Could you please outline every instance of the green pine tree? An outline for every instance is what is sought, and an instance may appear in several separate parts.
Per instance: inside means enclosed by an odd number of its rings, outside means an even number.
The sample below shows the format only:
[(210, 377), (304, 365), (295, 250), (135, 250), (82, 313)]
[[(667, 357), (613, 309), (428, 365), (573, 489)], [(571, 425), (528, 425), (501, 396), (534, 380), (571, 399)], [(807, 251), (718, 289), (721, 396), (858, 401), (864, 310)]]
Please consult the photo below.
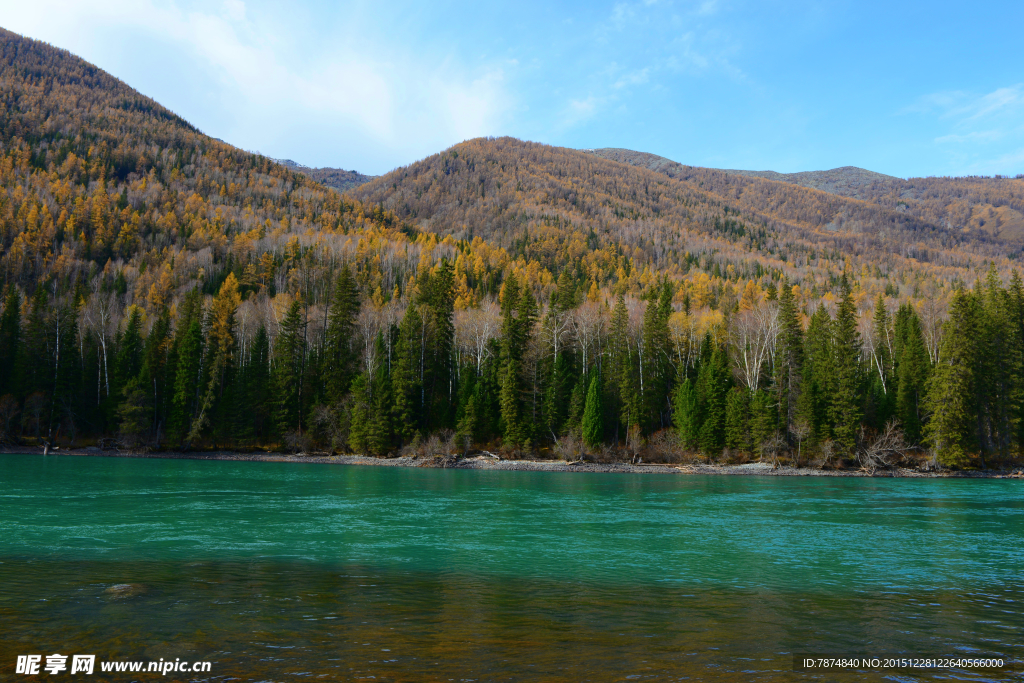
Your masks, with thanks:
[(568, 414), (566, 424), (571, 429), (576, 429), (581, 427), (586, 405), (586, 399), (588, 392), (589, 382), (586, 374), (582, 374), (578, 378), (574, 385), (569, 398)]
[[(474, 381), (466, 386), (465, 401), (457, 425), (457, 435), (461, 443), (472, 444), (479, 433), (477, 410), (477, 405), (479, 401), (479, 386)], [(472, 377), (473, 374), (467, 372), (466, 375)]]
[(799, 314), (788, 279), (783, 279), (779, 297), (779, 331), (774, 370), (774, 379), (781, 424), (786, 434), (791, 434), (794, 425), (799, 416), (798, 409), (801, 393), (804, 359), (804, 336)]
[(52, 438), (56, 429), (58, 433), (73, 437), (77, 430), (78, 417), (82, 394), (81, 387), (82, 374), (81, 359), (78, 346), (78, 308), (74, 300), (65, 303), (52, 312), (53, 341), (54, 340), (52, 365), (54, 374), (52, 399), (50, 409), (48, 436)]
[(146, 387), (142, 386), (140, 378), (134, 377), (127, 382), (122, 389), (123, 400), (118, 405), (117, 412), (119, 427), (119, 435), (122, 445), (130, 449), (138, 448), (146, 443), (148, 434), (152, 419), (150, 397)]
[(619, 393), (621, 404), (621, 413), (619, 418), (627, 433), (634, 426), (642, 429), (641, 422), (644, 418), (643, 401), (640, 380), (640, 370), (638, 353), (639, 347), (629, 343), (626, 348), (626, 355), (624, 364), (621, 370), (621, 378), (619, 386)]
[(18, 388), (18, 393), (26, 397), (31, 394), (37, 394), (47, 398), (52, 390), (52, 377), (49, 354), (49, 347), (45, 316), (48, 309), (48, 297), (44, 286), (38, 286), (34, 292), (22, 332), (21, 342), (18, 346), (18, 355), (15, 367), (15, 384)]
[(304, 362), (306, 353), (302, 302), (295, 300), (281, 322), (281, 328), (274, 347), (273, 382), (277, 399), (276, 422), (282, 435), (292, 432), (302, 433), (302, 419), (304, 415), (302, 402), (303, 398)]
[(897, 311), (894, 324), (894, 351), (896, 371), (896, 397), (895, 414), (901, 425), (906, 439), (911, 444), (919, 443), (922, 436), (922, 417), (923, 401), (930, 373), (930, 363), (924, 341), (919, 317), (911, 305), (904, 303)]
[(202, 325), (197, 317), (193, 317), (177, 341), (174, 387), (169, 425), (169, 433), (176, 441), (184, 443), (197, 410), (199, 391), (201, 385), (203, 344)]
[(852, 454), (857, 438), (861, 420), (862, 390), (861, 349), (860, 336), (857, 330), (857, 315), (851, 289), (844, 274), (842, 284), (843, 294), (833, 326), (834, 380), (831, 393), (830, 410), (834, 439), (840, 453), (847, 456)]
[[(1017, 340), (1024, 340), (1024, 284), (1019, 273), (1014, 269), (1011, 276), (1011, 282), (1007, 293), (1010, 324), (1014, 327), (1013, 334)], [(1015, 363), (1020, 370), (1016, 380), (1018, 387), (1024, 387), (1024, 341), (1021, 341), (1018, 347)], [(1017, 452), (1018, 456), (1024, 449), (1024, 415), (1018, 422), (1018, 427), (1016, 436)]]
[(147, 400), (152, 408), (152, 418), (151, 429), (157, 444), (165, 431), (170, 407), (168, 368), (168, 354), (173, 341), (170, 311), (165, 307), (160, 312), (153, 324), (152, 328), (144, 343), (142, 358), (142, 367), (139, 378), (139, 385), (147, 394)]
[(1018, 332), (1019, 328), (1013, 321), (1013, 299), (1003, 287), (997, 271), (993, 264), (987, 275), (985, 285), (978, 296), (981, 306), (975, 388), (977, 405), (979, 410), (979, 442), (982, 465), (991, 457), (1006, 461), (1019, 450), (1017, 438), (1021, 422), (1022, 400), (1021, 373), (1022, 340)]
[(752, 444), (755, 449), (761, 448), (772, 439), (776, 432), (776, 414), (773, 409), (772, 398), (766, 390), (760, 389), (751, 396), (750, 403), (750, 431)]
[(269, 337), (264, 326), (260, 325), (252, 344), (252, 349), (246, 369), (246, 398), (241, 402), (247, 409), (246, 414), (251, 425), (253, 438), (264, 441), (270, 437), (273, 425), (272, 387), (271, 378)]
[(885, 304), (884, 296), (880, 294), (877, 298), (873, 322), (874, 347), (871, 352), (869, 375), (868, 404), (868, 417), (866, 421), (877, 429), (882, 429), (894, 415), (897, 389), (895, 383), (892, 345), (894, 333), (888, 311)]
[(603, 439), (603, 413), (601, 403), (601, 383), (598, 373), (594, 372), (591, 377), (590, 385), (587, 392), (586, 401), (582, 422), (582, 434), (585, 444), (592, 449), (598, 448)]
[(422, 414), (421, 405), (422, 396), (421, 371), (423, 322), (418, 306), (412, 305), (407, 310), (400, 325), (392, 379), (393, 403), (391, 409), (396, 434), (403, 443), (411, 441), (420, 427)]
[(348, 439), (348, 444), (353, 453), (360, 454), (368, 454), (370, 446), (370, 425), (372, 417), (372, 398), (370, 394), (370, 383), (365, 372), (356, 376), (351, 387), (350, 423)]
[(451, 261), (446, 258), (441, 260), (436, 273), (422, 281), (418, 297), (426, 324), (426, 347), (432, 351), (422, 358), (421, 388), (423, 392), (422, 419), (425, 429), (431, 431), (453, 427), (455, 398), (453, 391), (455, 384), (453, 359), (454, 337), (454, 268)]
[(741, 387), (735, 387), (728, 392), (726, 402), (725, 443), (728, 448), (735, 451), (746, 452), (751, 452), (751, 445), (749, 424), (750, 418), (749, 392)]
[(504, 434), (504, 441), (511, 445), (520, 445), (527, 439), (528, 430), (522, 423), (521, 413), (520, 380), (519, 364), (514, 360), (507, 360), (502, 373), (499, 401)]
[(374, 371), (368, 405), (372, 408), (367, 421), (367, 431), (366, 438), (368, 451), (376, 455), (386, 454), (391, 448), (392, 442), (392, 421), (391, 406), (393, 405), (391, 381), (387, 370), (385, 342), (382, 333), (378, 333), (376, 344), (376, 350), (377, 366)]
[(117, 395), (122, 393), (122, 389), (132, 379), (138, 376), (142, 365), (143, 340), (141, 334), (141, 327), (142, 323), (140, 309), (133, 307), (125, 324), (124, 330), (117, 340), (117, 348), (114, 365), (114, 385), (113, 392)]
[(697, 385), (698, 400), (702, 403), (704, 419), (698, 434), (698, 441), (701, 451), (709, 458), (719, 455), (725, 444), (725, 401), (729, 386), (729, 376), (728, 363), (725, 350), (715, 345), (707, 362), (702, 363), (698, 372)]
[(673, 402), (673, 420), (681, 441), (687, 448), (697, 448), (700, 429), (703, 422), (697, 392), (693, 381), (686, 377), (677, 387)]
[(502, 367), (500, 375), (501, 381), (499, 402), (505, 442), (512, 445), (527, 445), (534, 431), (531, 424), (524, 414), (522, 395), (525, 383), (522, 374), (522, 362), (536, 322), (537, 310), (536, 301), (528, 286), (520, 287), (514, 272), (506, 279), (502, 301), (502, 324), (500, 337), (502, 341), (501, 358)]
[(671, 335), (668, 324), (672, 309), (673, 286), (666, 282), (651, 294), (644, 316), (642, 342), (643, 359), (642, 368), (641, 422), (645, 430), (662, 429), (670, 422), (670, 391), (674, 373), (671, 361), (672, 351)]
[(619, 293), (611, 319), (608, 352), (607, 372), (603, 373), (606, 384), (605, 395), (608, 399), (606, 403), (605, 425), (610, 429), (614, 425), (613, 439), (617, 445), (620, 440), (620, 423), (623, 410), (623, 398), (621, 394), (621, 386), (629, 365), (629, 349), (630, 345), (628, 323), (629, 317), (623, 294)]
[(979, 325), (978, 306), (972, 295), (959, 290), (954, 295), (948, 319), (944, 326), (944, 334), (939, 357), (929, 382), (925, 405), (931, 416), (925, 428), (925, 438), (940, 463), (947, 466), (961, 467), (968, 464), (970, 453), (977, 449), (973, 431), (977, 420), (977, 411), (974, 402), (974, 370), (976, 363), (976, 343)]
[(355, 326), (360, 309), (360, 302), (358, 288), (347, 262), (342, 267), (334, 287), (326, 333), (326, 348), (323, 374), (327, 397), (334, 403), (340, 402), (350, 389), (358, 358), (355, 340), (356, 333)]
[(798, 417), (811, 427), (811, 441), (820, 444), (832, 438), (832, 425), (829, 415), (830, 398), (834, 388), (834, 359), (832, 353), (832, 320), (826, 308), (821, 305), (810, 318), (805, 338), (805, 358), (801, 380), (801, 392), (797, 402)]
[(211, 305), (207, 327), (207, 337), (205, 385), (201, 394), (198, 412), (190, 428), (188, 440), (193, 442), (213, 422), (216, 426), (215, 435), (225, 439), (230, 438), (230, 413), (234, 399), (234, 383), (236, 366), (235, 313), (241, 301), (238, 282), (233, 273), (229, 273), (219, 290)]
[(548, 433), (555, 435), (561, 434), (568, 417), (571, 394), (569, 388), (572, 372), (567, 354), (562, 352), (553, 361), (544, 396), (544, 416)]
[(15, 380), (15, 371), (21, 339), (21, 298), (19, 292), (13, 285), (9, 285), (4, 300), (3, 312), (0, 316), (0, 396), (16, 393)]

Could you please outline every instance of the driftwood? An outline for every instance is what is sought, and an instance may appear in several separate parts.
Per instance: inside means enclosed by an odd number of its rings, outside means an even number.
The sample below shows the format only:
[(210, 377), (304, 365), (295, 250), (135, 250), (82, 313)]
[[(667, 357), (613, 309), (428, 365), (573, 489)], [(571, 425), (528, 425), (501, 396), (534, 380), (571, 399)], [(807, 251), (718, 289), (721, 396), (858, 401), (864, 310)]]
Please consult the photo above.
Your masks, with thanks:
[(907, 448), (897, 421), (893, 420), (889, 422), (879, 435), (869, 443), (865, 444), (857, 453), (858, 460), (862, 467), (872, 474), (879, 469), (891, 469), (897, 466), (904, 458)]
[(456, 467), (461, 459), (461, 455), (451, 454), (450, 453), (439, 457), (436, 461), (442, 468), (451, 468)]

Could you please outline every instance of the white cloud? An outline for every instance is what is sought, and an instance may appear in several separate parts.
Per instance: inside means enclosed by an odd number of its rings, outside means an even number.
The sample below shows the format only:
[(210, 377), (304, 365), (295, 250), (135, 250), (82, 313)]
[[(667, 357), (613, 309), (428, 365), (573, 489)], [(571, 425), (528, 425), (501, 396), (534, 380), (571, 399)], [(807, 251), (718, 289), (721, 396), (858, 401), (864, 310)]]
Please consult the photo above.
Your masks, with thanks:
[(621, 29), (629, 22), (633, 20), (636, 16), (636, 10), (632, 4), (620, 2), (614, 5), (610, 19), (612, 25), (617, 29)]
[(1024, 146), (1013, 151), (1008, 152), (994, 159), (990, 163), (994, 169), (998, 169), (992, 173), (1008, 173), (1007, 169), (1013, 169), (1024, 170)]
[(968, 143), (991, 142), (996, 141), (1006, 136), (1003, 132), (996, 130), (991, 130), (987, 131), (976, 131), (961, 135), (955, 134), (946, 135), (935, 138), (935, 142), (940, 143)]
[(675, 71), (703, 71), (709, 67), (711, 61), (696, 46), (697, 39), (693, 31), (689, 31), (676, 37), (673, 43), (676, 48), (666, 61), (668, 68)]
[[(225, 0), (218, 5), (188, 7), (185, 0), (158, 4), (150, 0), (113, 0), (92, 6), (68, 0), (38, 0), (32, 3), (0, 1), (5, 27), (70, 50), (95, 62), (110, 56), (114, 63), (98, 63), (114, 73), (132, 70), (103, 46), (104, 41), (117, 41), (119, 36), (146, 36), (178, 55), (189, 55), (197, 73), (178, 74), (182, 83), (205, 78), (218, 86), (220, 102), (182, 93), (181, 102), (200, 101), (195, 110), (183, 111), (180, 102), (168, 101), (165, 92), (162, 103), (204, 128), (214, 121), (225, 128), (208, 131), (235, 144), (316, 165), (361, 165), (361, 170), (378, 173), (468, 138), (499, 132), (511, 102), (505, 88), (505, 69), (515, 68), (515, 63), (465, 65), (447, 57), (433, 60), (397, 44), (360, 37), (356, 26), (343, 39), (307, 44), (308, 37), (291, 35), (288, 27), (259, 20), (241, 0)], [(301, 145), (287, 131), (300, 131)], [(167, 69), (182, 67), (168, 60)], [(352, 148), (364, 150), (353, 159)], [(144, 84), (128, 83), (146, 92)]]
[(596, 112), (598, 103), (598, 99), (591, 95), (584, 99), (574, 99), (569, 101), (563, 113), (562, 120), (563, 127), (568, 128), (578, 125), (593, 117)]
[(717, 11), (718, 0), (706, 0), (700, 3), (696, 10), (696, 14), (705, 16), (713, 14)]
[(230, 20), (238, 22), (244, 21), (246, 17), (246, 10), (244, 2), (241, 0), (225, 0), (224, 5), (225, 12)]
[(1024, 114), (1024, 84), (1018, 84), (1011, 87), (1000, 88), (992, 92), (977, 98), (971, 98), (948, 111), (945, 116), (961, 117), (968, 121), (972, 121), (986, 117), (990, 115), (1018, 109)]
[[(668, 3), (657, 0), (621, 0), (613, 5), (609, 14), (595, 24), (592, 35), (595, 43), (608, 55), (615, 55), (618, 59), (593, 70), (583, 87), (565, 98), (559, 123), (562, 129), (585, 123), (595, 118), (599, 112), (628, 111), (638, 92), (633, 91), (628, 99), (624, 93), (641, 85), (648, 92), (678, 91), (683, 83), (680, 78), (699, 78), (718, 73), (738, 82), (746, 81), (745, 73), (732, 63), (731, 56), (741, 50), (737, 42), (721, 29), (715, 16), (721, 9), (719, 0), (690, 0)], [(589, 94), (582, 98), (580, 90)]]
[(1018, 172), (1024, 162), (1024, 84), (1014, 84), (981, 94), (962, 91), (943, 91), (927, 95), (896, 113), (904, 115), (913, 114), (931, 117), (934, 125), (946, 131), (932, 139), (934, 143), (943, 147), (950, 155), (950, 161), (960, 172), (990, 174)]
[(649, 80), (649, 76), (650, 68), (648, 67), (625, 74), (615, 82), (614, 87), (618, 89), (628, 86), (646, 84)]
[(928, 113), (936, 114), (943, 119), (949, 119), (962, 124), (998, 115), (1024, 116), (1024, 83), (1000, 88), (989, 93), (980, 94), (963, 91), (945, 91), (928, 94), (920, 98), (915, 102), (897, 112), (899, 114)]

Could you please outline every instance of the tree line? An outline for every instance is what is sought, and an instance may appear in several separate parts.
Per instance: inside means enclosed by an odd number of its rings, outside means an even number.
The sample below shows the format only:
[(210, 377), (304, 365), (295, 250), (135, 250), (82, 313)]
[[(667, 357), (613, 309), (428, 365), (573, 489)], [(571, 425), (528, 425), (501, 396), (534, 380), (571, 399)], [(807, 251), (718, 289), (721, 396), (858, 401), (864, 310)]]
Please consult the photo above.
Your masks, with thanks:
[(994, 268), (972, 288), (954, 291), (936, 356), (930, 355), (917, 309), (878, 296), (872, 312), (859, 312), (851, 282), (844, 274), (833, 306), (825, 299), (812, 311), (802, 310), (788, 280), (772, 284), (758, 296), (734, 301), (727, 310), (692, 309), (667, 279), (639, 297), (588, 287), (565, 270), (545, 301), (513, 271), (503, 280), (498, 296), (474, 308), (456, 308), (455, 268), (448, 258), (421, 267), (413, 287), (397, 299), (382, 301), (361, 290), (357, 271), (347, 263), (337, 270), (324, 307), (312, 307), (298, 295), (277, 313), (242, 333), (238, 315), (258, 295), (244, 292), (231, 272), (212, 296), (194, 288), (176, 305), (153, 315), (130, 305), (108, 341), (85, 318), (99, 316), (104, 293), (116, 304), (117, 279), (94, 293), (81, 287), (70, 296), (54, 298), (55, 287), (40, 286), (26, 299), (13, 284), (6, 288), (0, 320), (0, 428), (8, 441), (27, 438), (69, 442), (108, 437), (131, 448), (274, 447), (388, 455), (443, 433), (462, 450), (485, 445), (523, 454), (578, 441), (583, 452), (638, 456), (670, 438), (676, 450), (714, 458), (738, 456), (842, 463), (877, 448), (925, 450), (946, 467), (985, 466), (1018, 460), (1024, 440), (1024, 286), (1016, 273), (1005, 287)]

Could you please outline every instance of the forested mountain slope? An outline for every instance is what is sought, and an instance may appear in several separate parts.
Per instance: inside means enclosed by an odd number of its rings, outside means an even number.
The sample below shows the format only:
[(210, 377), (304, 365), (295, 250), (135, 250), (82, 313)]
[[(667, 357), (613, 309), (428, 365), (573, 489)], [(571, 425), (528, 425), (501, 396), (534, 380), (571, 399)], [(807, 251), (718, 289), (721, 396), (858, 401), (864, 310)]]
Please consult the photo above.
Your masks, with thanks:
[[(722, 170), (688, 166), (651, 154), (616, 148), (584, 150), (599, 157), (620, 161), (664, 173), (670, 177), (722, 184), (719, 174), (774, 181), (816, 189), (842, 196), (866, 201), (879, 207), (913, 216), (920, 220), (942, 228), (967, 234), (980, 232), (988, 234), (1005, 243), (1011, 251), (1016, 249), (1024, 238), (1024, 178), (941, 178), (937, 177), (902, 179), (852, 167), (844, 167), (831, 170), (784, 174), (767, 171)], [(762, 195), (767, 191), (758, 183), (733, 178), (727, 181), (731, 193)], [(787, 189), (774, 189), (775, 193), (786, 193)]]
[(884, 207), (786, 183), (736, 176), (719, 171), (687, 167), (677, 177), (587, 153), (506, 138), (472, 140), (376, 179), (354, 191), (354, 195), (424, 229), (465, 239), (478, 236), (539, 261), (554, 272), (561, 263), (580, 263), (583, 270), (618, 268), (617, 254), (625, 254), (635, 262), (667, 275), (683, 276), (697, 258), (709, 272), (717, 263), (724, 272), (728, 265), (743, 276), (773, 268), (809, 285), (835, 280), (845, 267), (881, 273), (884, 289), (924, 277), (945, 281), (973, 280), (968, 271), (993, 258), (1004, 265), (1011, 246), (986, 234), (963, 234)]
[(305, 166), (289, 159), (277, 159), (276, 161), (299, 173), (306, 175), (318, 183), (343, 193), (348, 191), (371, 180), (377, 176), (368, 176), (353, 170), (346, 170), (328, 167), (316, 168)]
[(728, 458), (772, 457), (892, 467), (913, 446), (927, 447), (945, 465), (968, 466), (1018, 458), (1024, 441), (1024, 290), (1005, 242), (983, 232), (962, 233), (883, 206), (784, 183), (699, 169), (682, 178), (589, 154), (511, 139), (472, 140), (360, 186), (348, 198), (287, 167), (210, 138), (162, 106), (65, 51), (3, 31), (0, 42), (0, 444), (113, 442), (124, 448), (254, 447), (389, 454), (404, 450), (442, 456), (483, 443), (515, 456), (551, 447), (563, 457)]
[(785, 174), (772, 171), (754, 171), (723, 169), (727, 173), (752, 177), (757, 177), (799, 185), (857, 199), (870, 199), (873, 195), (867, 188), (890, 185), (901, 179), (856, 167), (846, 166), (824, 171), (814, 171)]
[(78, 277), (114, 268), (139, 297), (164, 301), (178, 289), (201, 282), (210, 290), (235, 267), (244, 278), (244, 262), (284, 236), (316, 232), (342, 233), (367, 228), (394, 229), (392, 218), (366, 210), (281, 165), (207, 137), (179, 117), (105, 73), (66, 52), (5, 32), (0, 33), (0, 142), (3, 154), (0, 167), (5, 194), (0, 200), (4, 279), (34, 289), (34, 283), (54, 279), (72, 282)]
[[(205, 136), (175, 114), (102, 71), (65, 51), (0, 29), (0, 268), (5, 288), (0, 343), (0, 442), (15, 434), (113, 434), (125, 423), (139, 425), (144, 413), (153, 440), (207, 437), (227, 406), (224, 399), (233, 372), (246, 366), (254, 350), (267, 354), (294, 302), (302, 301), (303, 368), (312, 349), (322, 350), (324, 319), (341, 262), (350, 264), (354, 287), (387, 300), (404, 279), (435, 264), (428, 253), (437, 242), (404, 228), (389, 214), (346, 198), (279, 164)], [(270, 416), (257, 410), (239, 416), (252, 438), (265, 436)]]

